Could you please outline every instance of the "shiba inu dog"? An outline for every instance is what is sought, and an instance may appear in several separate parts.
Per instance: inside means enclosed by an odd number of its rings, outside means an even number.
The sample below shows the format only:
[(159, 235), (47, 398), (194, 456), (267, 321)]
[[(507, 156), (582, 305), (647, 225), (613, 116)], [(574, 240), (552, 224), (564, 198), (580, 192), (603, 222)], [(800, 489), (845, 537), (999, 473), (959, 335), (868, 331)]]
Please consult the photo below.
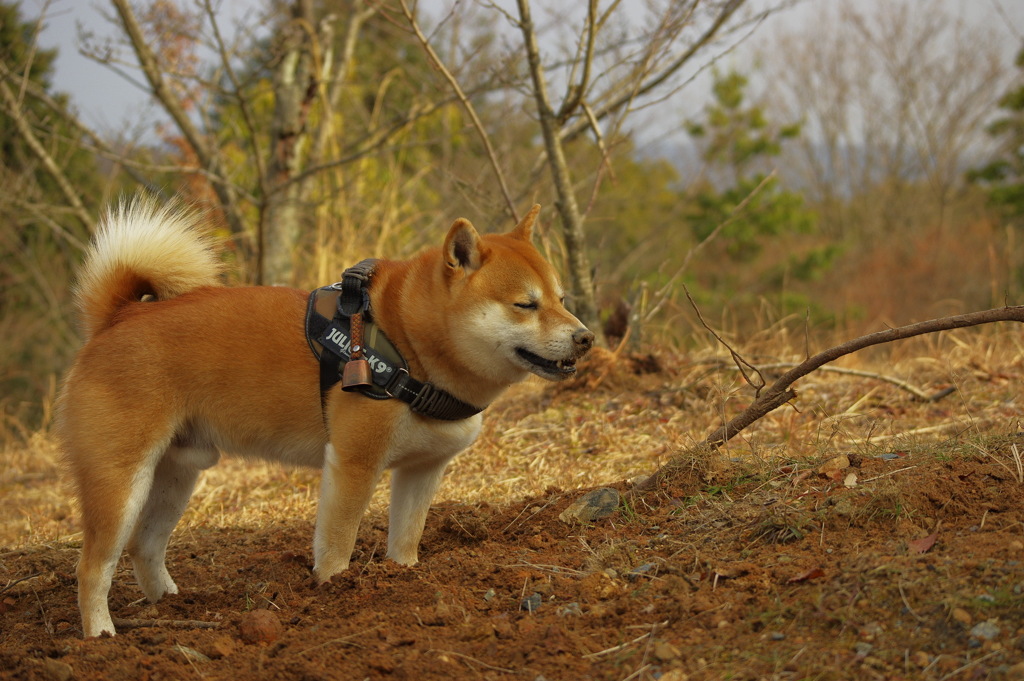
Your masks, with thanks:
[[(433, 417), (398, 399), (372, 399), (337, 385), (321, 392), (321, 368), (303, 332), (309, 292), (281, 287), (227, 287), (220, 284), (217, 248), (200, 230), (201, 219), (175, 202), (163, 206), (141, 197), (110, 210), (89, 251), (76, 288), (86, 340), (64, 382), (58, 403), (57, 432), (78, 493), (84, 536), (77, 576), (83, 631), (87, 637), (116, 633), (106, 601), (118, 559), (127, 548), (139, 587), (150, 602), (178, 590), (164, 563), (168, 540), (189, 499), (200, 471), (216, 464), (222, 451), (324, 469), (313, 544), (315, 579), (324, 582), (348, 567), (359, 523), (383, 471), (392, 469), (387, 556), (402, 564), (415, 564), (428, 509), (448, 461), (475, 441), (481, 426), (481, 415)], [(442, 244), (408, 261), (378, 260), (368, 281), (368, 305), (374, 322), (406, 362), (402, 371), (461, 405), (483, 409), (511, 384), (532, 373), (554, 381), (574, 374), (576, 360), (589, 351), (595, 337), (563, 306), (563, 292), (554, 269), (531, 244), (532, 227), (540, 207), (536, 205), (510, 233), (481, 235), (464, 218), (454, 222)]]

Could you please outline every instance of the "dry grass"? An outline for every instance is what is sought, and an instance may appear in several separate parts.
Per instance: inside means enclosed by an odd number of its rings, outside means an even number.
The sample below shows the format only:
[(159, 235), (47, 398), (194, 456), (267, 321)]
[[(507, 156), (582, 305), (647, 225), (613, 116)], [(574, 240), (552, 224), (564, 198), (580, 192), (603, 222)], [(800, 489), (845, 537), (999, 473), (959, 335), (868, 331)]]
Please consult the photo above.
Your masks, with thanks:
[[(748, 404), (752, 394), (737, 372), (721, 367), (728, 354), (708, 346), (692, 352), (659, 352), (659, 372), (638, 375), (632, 371), (647, 364), (606, 356), (594, 362), (575, 384), (554, 386), (531, 380), (512, 389), (486, 413), (484, 431), (475, 445), (452, 463), (437, 500), (499, 504), (542, 493), (550, 487), (569, 489), (602, 485), (646, 474), (699, 441), (724, 419)], [(770, 469), (782, 462), (811, 461), (841, 453), (874, 453), (899, 450), (960, 435), (995, 435), (1015, 433), (1019, 429), (1020, 385), (1024, 355), (1017, 328), (1005, 326), (966, 330), (906, 342), (859, 358), (847, 358), (844, 365), (894, 376), (930, 391), (949, 384), (957, 390), (938, 403), (920, 403), (894, 385), (868, 378), (818, 372), (798, 383), (797, 404), (780, 408), (728, 444), (724, 458)], [(202, 477), (178, 533), (204, 526), (260, 527), (282, 518), (307, 518), (312, 529), (319, 483), (319, 472), (227, 458)], [(46, 433), (37, 433), (16, 445), (7, 437), (0, 459), (0, 546), (13, 547), (77, 539), (78, 532), (68, 486), (61, 480), (57, 450)], [(748, 359), (761, 364), (801, 359), (803, 348), (780, 353), (772, 347), (783, 335), (775, 332), (740, 345)], [(374, 496), (373, 510), (386, 507), (387, 484)], [(1018, 461), (1006, 460), (1007, 469), (1016, 475)]]

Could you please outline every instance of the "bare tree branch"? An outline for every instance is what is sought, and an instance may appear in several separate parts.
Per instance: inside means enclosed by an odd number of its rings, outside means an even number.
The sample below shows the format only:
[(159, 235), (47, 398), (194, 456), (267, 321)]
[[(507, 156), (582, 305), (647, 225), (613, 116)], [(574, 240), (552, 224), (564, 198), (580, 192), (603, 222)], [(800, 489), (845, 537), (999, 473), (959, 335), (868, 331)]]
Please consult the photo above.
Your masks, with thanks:
[[(658, 88), (678, 72), (715, 37), (745, 2), (745, 0), (729, 0), (722, 8), (712, 23), (690, 46), (667, 65), (645, 80), (606, 102), (595, 106), (593, 113), (598, 120), (602, 120), (638, 98)], [(589, 128), (588, 120), (582, 119), (560, 130), (559, 135), (564, 142), (574, 139)]]
[(0, 97), (3, 101), (4, 109), (11, 118), (18, 133), (29, 148), (38, 159), (46, 171), (56, 183), (75, 216), (84, 228), (86, 234), (91, 234), (94, 228), (94, 221), (82, 203), (80, 198), (64, 173), (34, 133), (31, 126), (24, 116), (24, 112), (17, 98), (10, 88), (7, 82), (0, 80)]
[[(209, 145), (188, 115), (182, 103), (167, 82), (161, 69), (158, 60), (141, 28), (128, 0), (111, 0), (117, 11), (127, 36), (154, 95), (174, 122), (196, 154), (200, 166), (210, 171), (212, 179), (223, 175), (220, 158), (215, 148)], [(240, 211), (234, 189), (230, 184), (214, 181), (213, 186), (231, 229), (237, 233), (243, 233), (245, 223)]]
[[(580, 105), (590, 84), (596, 38), (598, 30), (597, 13), (597, 0), (589, 0), (586, 29), (580, 42), (583, 53), (582, 57), (575, 62), (568, 81), (568, 90), (556, 118), (563, 125)], [(583, 72), (578, 82), (574, 82), (577, 69), (582, 62)], [(587, 115), (593, 118), (593, 112), (588, 110)], [(619, 0), (613, 3), (613, 8), (618, 4)]]
[(267, 176), (266, 165), (261, 151), (258, 147), (258, 136), (255, 118), (249, 99), (243, 96), (243, 88), (231, 63), (231, 58), (229, 54), (218, 24), (215, 11), (210, 0), (203, 0), (202, 5), (212, 28), (215, 43), (224, 71), (233, 87), (246, 129), (246, 136), (251, 150), (250, 155), (254, 162), (257, 176), (257, 182), (263, 195), (267, 195)]
[[(37, 84), (14, 73), (0, 60), (0, 80), (16, 78), (21, 80), (21, 87), (27, 95), (42, 103), (69, 125), (79, 134), (88, 140), (90, 144), (82, 144), (82, 148), (102, 155), (111, 160), (123, 163), (124, 157), (116, 152), (90, 128), (80, 121), (68, 108), (57, 101)], [(132, 178), (156, 194), (160, 194), (160, 189), (150, 184), (148, 180), (136, 172), (132, 166), (126, 164), (126, 169)]]
[(519, 221), (518, 213), (488, 134), (474, 107), (465, 94), (456, 78), (444, 64), (423, 33), (413, 13), (405, 0), (399, 0), (404, 15), (410, 26), (429, 58), (446, 79), (470, 118), (481, 139), (505, 200), (507, 209), (515, 222)]

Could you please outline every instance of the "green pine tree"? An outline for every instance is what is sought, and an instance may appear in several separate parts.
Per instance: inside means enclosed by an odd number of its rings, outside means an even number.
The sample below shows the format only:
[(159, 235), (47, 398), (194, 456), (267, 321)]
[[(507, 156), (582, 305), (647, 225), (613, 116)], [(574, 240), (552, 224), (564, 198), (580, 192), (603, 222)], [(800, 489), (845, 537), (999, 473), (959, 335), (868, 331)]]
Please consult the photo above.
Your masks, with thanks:
[[(1004, 142), (1001, 153), (987, 164), (968, 173), (968, 178), (985, 186), (992, 203), (1004, 210), (1009, 217), (1019, 221), (1024, 219), (1024, 84), (1018, 84), (1004, 95), (999, 101), (999, 108), (1006, 113), (988, 127), (988, 133)], [(1016, 66), (1024, 71), (1024, 48), (1017, 55)]]
[(815, 228), (815, 215), (806, 208), (803, 196), (782, 188), (777, 178), (764, 172), (766, 161), (778, 155), (784, 140), (800, 135), (800, 124), (772, 125), (760, 107), (747, 105), (745, 92), (749, 79), (734, 71), (724, 74), (716, 74), (713, 89), (714, 100), (705, 107), (703, 121), (687, 123), (688, 132), (702, 146), (701, 157), (709, 170), (710, 178), (695, 189), (693, 206), (687, 217), (695, 238), (699, 241), (707, 238), (722, 224), (728, 222), (719, 236), (728, 243), (727, 254), (736, 261), (749, 262), (759, 255), (763, 247), (763, 239), (789, 232), (808, 233)]

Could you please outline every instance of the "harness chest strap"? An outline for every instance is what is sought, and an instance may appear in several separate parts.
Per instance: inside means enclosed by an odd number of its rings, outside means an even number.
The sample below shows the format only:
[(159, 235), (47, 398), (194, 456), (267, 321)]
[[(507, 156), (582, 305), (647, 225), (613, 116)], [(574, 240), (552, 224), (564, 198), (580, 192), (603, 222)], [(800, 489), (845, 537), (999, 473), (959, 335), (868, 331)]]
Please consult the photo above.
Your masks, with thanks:
[(308, 344), (320, 363), (320, 386), (322, 396), (340, 380), (341, 367), (352, 357), (351, 315), (361, 311), (364, 324), (362, 343), (363, 352), (371, 370), (371, 385), (358, 388), (365, 396), (375, 399), (397, 398), (409, 404), (412, 412), (441, 420), (463, 420), (484, 410), (461, 400), (427, 382), (422, 382), (410, 376), (405, 360), (379, 327), (374, 324), (369, 309), (368, 285), (374, 261), (364, 261), (345, 272), (342, 282), (314, 290), (309, 296), (305, 325)]

